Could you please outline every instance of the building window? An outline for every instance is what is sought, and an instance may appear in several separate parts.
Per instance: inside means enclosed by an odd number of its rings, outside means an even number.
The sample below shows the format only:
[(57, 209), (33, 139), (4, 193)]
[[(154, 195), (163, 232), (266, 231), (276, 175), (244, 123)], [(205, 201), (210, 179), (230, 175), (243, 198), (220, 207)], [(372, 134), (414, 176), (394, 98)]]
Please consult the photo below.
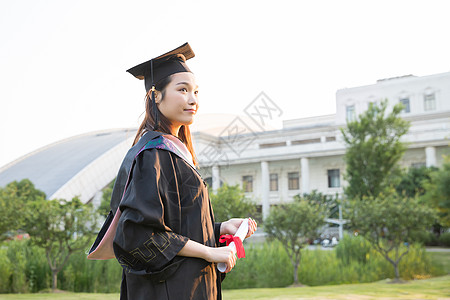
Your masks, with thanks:
[(330, 169), (332, 170), (328, 170), (328, 187), (331, 188), (340, 187), (340, 170), (338, 169)]
[(292, 172), (288, 173), (288, 189), (291, 190), (298, 190), (299, 188), (299, 173), (297, 172)]
[(253, 176), (249, 175), (248, 176), (244, 176), (242, 177), (243, 185), (244, 192), (252, 192), (253, 190)]
[(314, 139), (297, 140), (291, 141), (291, 145), (310, 144), (315, 143), (320, 143), (321, 141), (321, 139), (320, 138), (316, 138)]
[(272, 174), (270, 174), (270, 191), (278, 191), (278, 174), (274, 173)]
[(399, 102), (404, 105), (404, 107), (403, 112), (405, 113), (409, 113), (410, 111), (410, 102), (409, 98), (403, 98), (402, 100), (401, 98)]
[(435, 110), (436, 109), (435, 94), (433, 93), (429, 94), (425, 94), (424, 97), (424, 110), (427, 111)]
[(259, 144), (259, 148), (263, 149), (264, 148), (268, 148), (281, 147), (286, 146), (286, 142), (284, 141), (285, 142), (271, 143), (263, 144)]
[(355, 106), (353, 105), (349, 105), (351, 106), (346, 106), (346, 115), (347, 121), (351, 121), (350, 122), (355, 120), (356, 119), (355, 112)]

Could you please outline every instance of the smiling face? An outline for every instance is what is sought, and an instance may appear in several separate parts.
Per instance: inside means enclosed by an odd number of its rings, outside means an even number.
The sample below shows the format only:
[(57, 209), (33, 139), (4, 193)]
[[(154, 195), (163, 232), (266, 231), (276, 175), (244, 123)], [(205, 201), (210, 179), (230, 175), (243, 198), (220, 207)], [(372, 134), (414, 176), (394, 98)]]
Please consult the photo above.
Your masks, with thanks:
[(176, 73), (172, 75), (170, 83), (166, 87), (164, 91), (164, 98), (162, 98), (162, 94), (158, 91), (156, 94), (156, 102), (159, 110), (165, 117), (169, 119), (172, 124), (173, 134), (177, 136), (178, 130), (181, 125), (189, 125), (193, 123), (195, 113), (197, 112), (198, 106), (198, 87), (196, 83), (194, 75), (190, 72), (182, 72), (180, 73)]

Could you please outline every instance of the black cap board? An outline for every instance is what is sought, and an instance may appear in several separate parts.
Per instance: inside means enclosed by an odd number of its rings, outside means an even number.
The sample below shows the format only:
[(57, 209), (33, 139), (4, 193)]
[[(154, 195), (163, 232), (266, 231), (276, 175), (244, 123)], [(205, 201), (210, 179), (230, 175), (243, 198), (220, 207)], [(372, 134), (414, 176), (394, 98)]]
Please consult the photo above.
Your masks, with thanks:
[(194, 57), (195, 55), (189, 44), (185, 43), (177, 48), (150, 60), (128, 69), (127, 71), (140, 80), (145, 79), (145, 88), (147, 92), (159, 81), (164, 78), (173, 74), (181, 72), (191, 72), (185, 62), (189, 59)]

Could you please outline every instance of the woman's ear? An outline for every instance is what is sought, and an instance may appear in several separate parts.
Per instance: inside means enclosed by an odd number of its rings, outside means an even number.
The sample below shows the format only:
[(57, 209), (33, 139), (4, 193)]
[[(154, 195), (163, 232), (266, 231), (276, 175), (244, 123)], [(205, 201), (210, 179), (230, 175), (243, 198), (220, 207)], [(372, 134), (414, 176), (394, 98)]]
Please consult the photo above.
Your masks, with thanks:
[(157, 104), (161, 102), (162, 93), (159, 91), (155, 91), (155, 103), (157, 103)]

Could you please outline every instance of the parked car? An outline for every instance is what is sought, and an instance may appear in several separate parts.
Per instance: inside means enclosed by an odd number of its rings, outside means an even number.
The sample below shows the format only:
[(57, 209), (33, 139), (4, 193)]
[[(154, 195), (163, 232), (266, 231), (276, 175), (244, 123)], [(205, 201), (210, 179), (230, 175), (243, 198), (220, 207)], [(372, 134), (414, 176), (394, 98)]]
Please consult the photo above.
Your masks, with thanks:
[(336, 237), (332, 237), (330, 240), (330, 238), (326, 238), (322, 240), (320, 244), (324, 247), (333, 247), (337, 245), (338, 243), (338, 241)]

